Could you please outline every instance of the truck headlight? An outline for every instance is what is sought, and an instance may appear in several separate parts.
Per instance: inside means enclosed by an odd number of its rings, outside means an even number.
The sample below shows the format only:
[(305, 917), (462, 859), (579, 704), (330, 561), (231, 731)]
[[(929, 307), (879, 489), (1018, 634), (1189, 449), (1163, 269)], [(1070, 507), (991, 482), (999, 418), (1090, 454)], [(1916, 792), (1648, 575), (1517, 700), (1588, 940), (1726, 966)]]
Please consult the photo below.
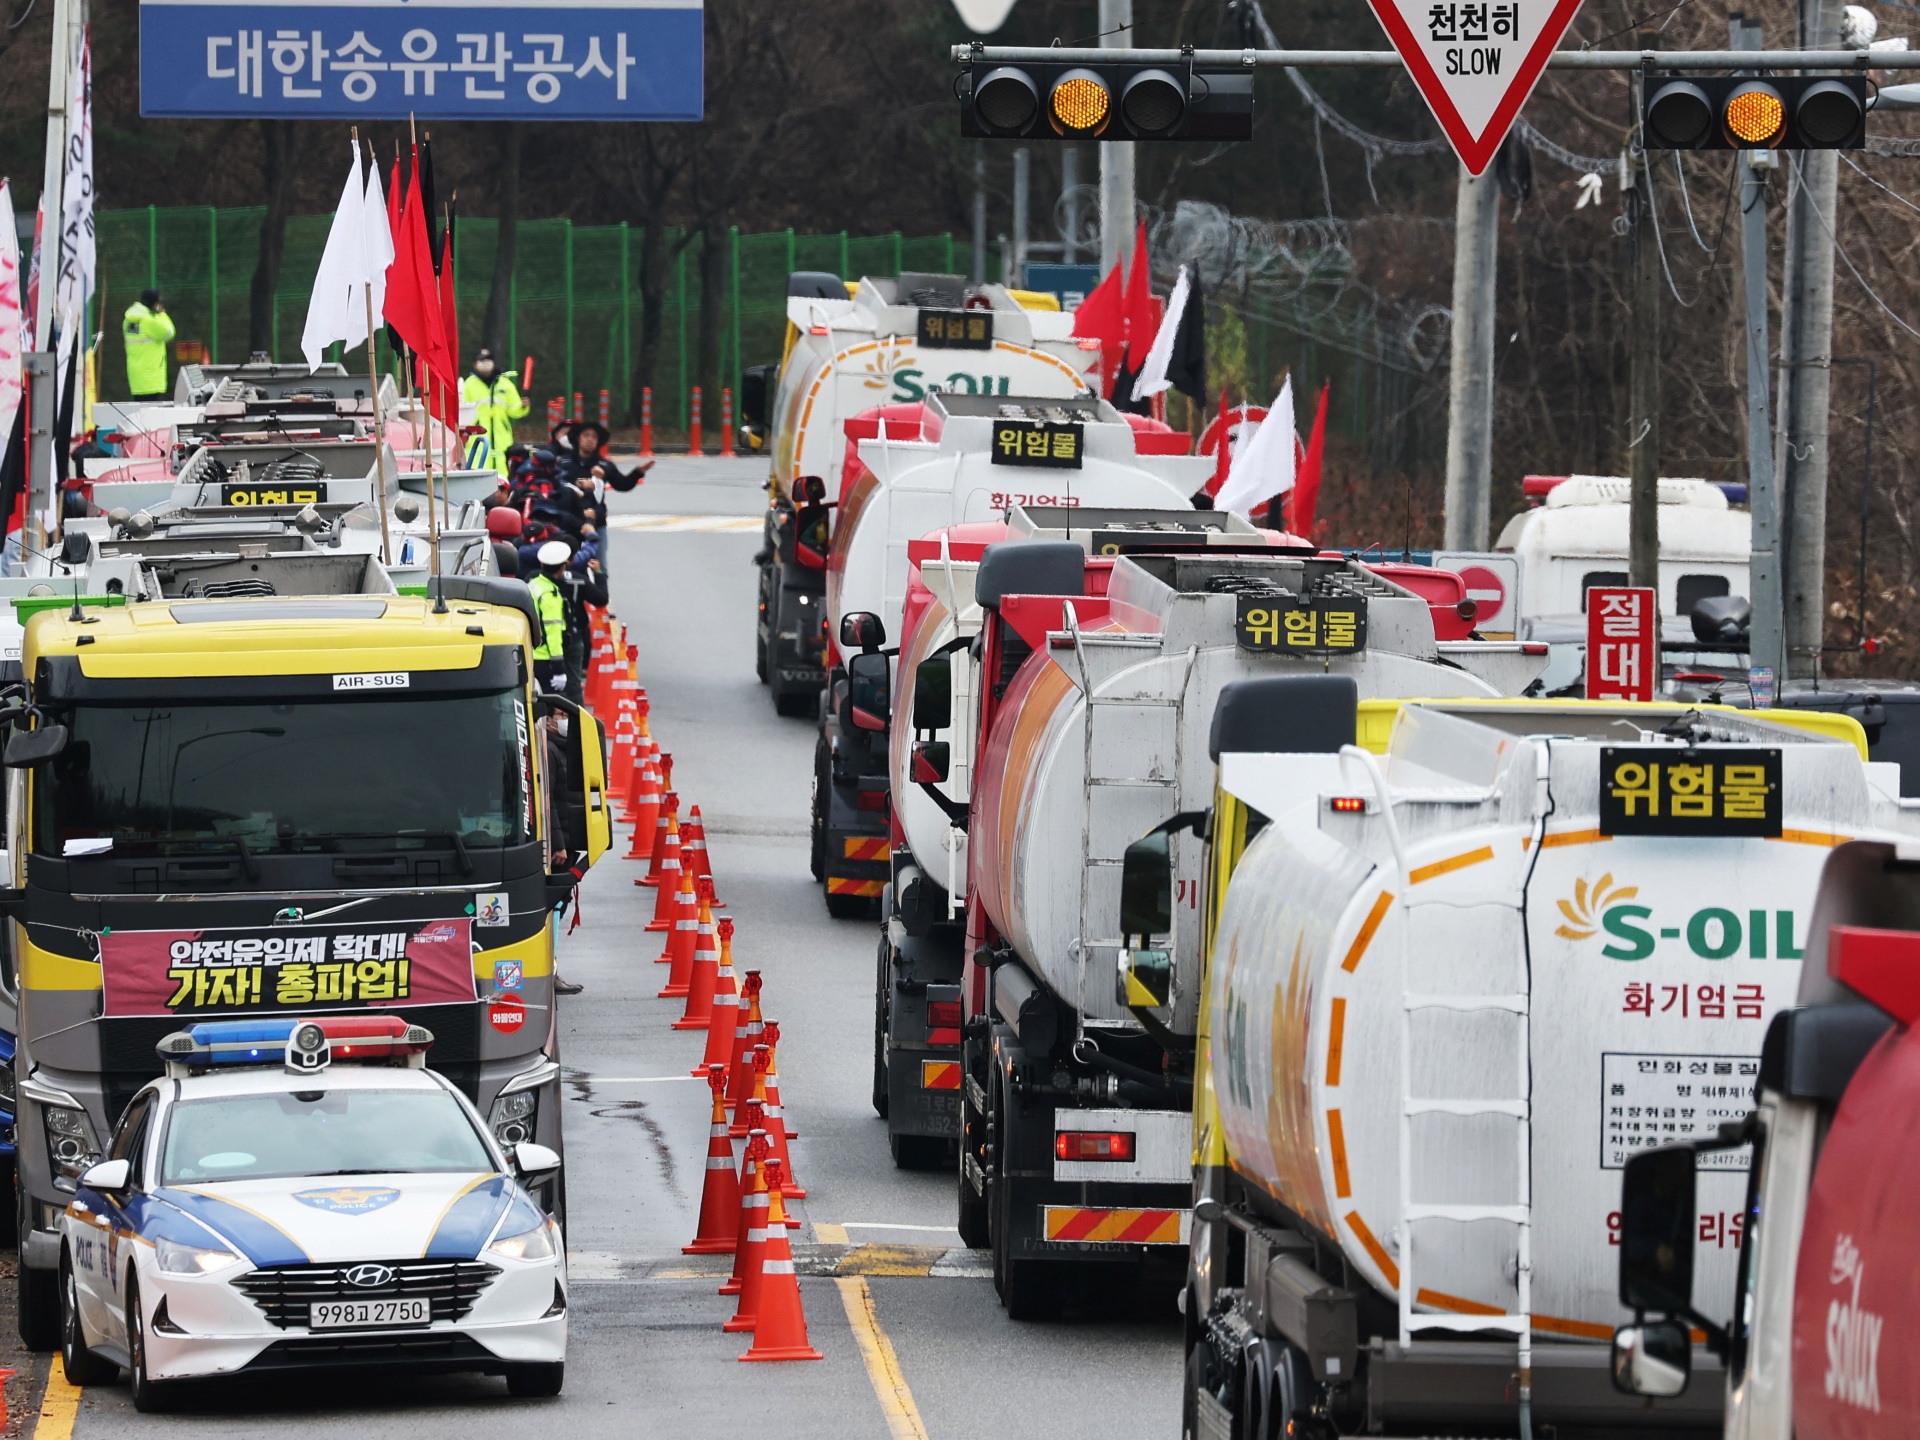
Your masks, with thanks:
[(510, 1148), (535, 1137), (538, 1100), (538, 1090), (528, 1089), (499, 1095), (491, 1107), (489, 1124), (496, 1141), (504, 1148)]
[(237, 1256), (223, 1249), (199, 1247), (158, 1237), (155, 1242), (156, 1263), (161, 1272), (174, 1275), (197, 1276), (211, 1273), (237, 1261)]
[(551, 1219), (545, 1217), (536, 1226), (517, 1235), (499, 1237), (488, 1247), (488, 1251), (511, 1259), (530, 1261), (552, 1258), (557, 1250), (554, 1239), (554, 1226)]
[(100, 1158), (100, 1148), (85, 1110), (56, 1105), (44, 1105), (42, 1109), (43, 1123), (49, 1154), (58, 1180), (63, 1179), (68, 1182), (63, 1188), (72, 1190), (79, 1177)]

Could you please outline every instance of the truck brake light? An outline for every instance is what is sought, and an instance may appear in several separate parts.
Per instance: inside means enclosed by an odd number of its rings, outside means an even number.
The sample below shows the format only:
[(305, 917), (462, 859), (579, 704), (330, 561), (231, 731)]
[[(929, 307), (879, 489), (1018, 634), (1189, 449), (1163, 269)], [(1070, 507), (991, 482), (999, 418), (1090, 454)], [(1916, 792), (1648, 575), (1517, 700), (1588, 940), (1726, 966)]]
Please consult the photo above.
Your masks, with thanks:
[(887, 805), (887, 792), (883, 790), (863, 790), (858, 791), (856, 806), (858, 810), (865, 812), (883, 812)]
[(1336, 796), (1329, 799), (1329, 807), (1332, 812), (1346, 814), (1361, 814), (1366, 812), (1367, 802), (1364, 797), (1354, 796)]
[(930, 1001), (926, 1007), (926, 1021), (930, 1030), (949, 1030), (957, 1032), (962, 1024), (962, 1007), (958, 1000), (950, 1001)]
[(1905, 1027), (1920, 1017), (1920, 932), (1834, 925), (1828, 935), (1828, 973)]
[(1067, 1161), (1104, 1161), (1131, 1163), (1135, 1157), (1135, 1134), (1131, 1132), (1088, 1132), (1066, 1131), (1056, 1133), (1055, 1144), (1056, 1159)]

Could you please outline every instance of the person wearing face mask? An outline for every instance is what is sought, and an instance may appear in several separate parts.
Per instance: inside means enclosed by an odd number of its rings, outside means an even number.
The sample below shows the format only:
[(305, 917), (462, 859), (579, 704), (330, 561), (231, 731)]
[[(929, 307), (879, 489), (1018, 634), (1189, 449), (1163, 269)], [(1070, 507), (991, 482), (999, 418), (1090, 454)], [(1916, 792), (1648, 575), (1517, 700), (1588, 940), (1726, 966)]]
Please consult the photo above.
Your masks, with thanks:
[(507, 452), (514, 444), (513, 421), (526, 417), (530, 407), (518, 390), (514, 371), (499, 371), (491, 349), (483, 347), (476, 353), (471, 373), (462, 384), (461, 401), (476, 406), (476, 423), (487, 433), (490, 463), (500, 475), (508, 475), (509, 461)]

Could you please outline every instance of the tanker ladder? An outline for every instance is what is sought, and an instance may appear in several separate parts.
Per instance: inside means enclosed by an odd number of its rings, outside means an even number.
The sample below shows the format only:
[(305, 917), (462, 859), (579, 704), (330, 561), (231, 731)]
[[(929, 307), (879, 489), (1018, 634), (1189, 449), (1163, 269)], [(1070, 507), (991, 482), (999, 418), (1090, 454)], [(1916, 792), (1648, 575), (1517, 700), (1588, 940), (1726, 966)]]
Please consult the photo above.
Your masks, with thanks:
[[(1400, 1020), (1402, 1100), (1399, 1130), (1400, 1223), (1397, 1291), (1400, 1347), (1410, 1347), (1416, 1330), (1461, 1333), (1508, 1332), (1516, 1339), (1519, 1440), (1532, 1440), (1531, 1183), (1530, 973), (1524, 962), (1520, 968), (1521, 990), (1504, 994), (1459, 994), (1404, 991)], [(1515, 1310), (1508, 1313), (1416, 1314), (1413, 1231), (1419, 1221), (1461, 1222), (1503, 1221), (1516, 1227)], [(1429, 1115), (1467, 1116), (1506, 1115), (1515, 1121), (1517, 1197), (1513, 1204), (1446, 1204), (1419, 1202), (1413, 1177), (1413, 1125), (1417, 1118)], [(1515, 1017), (1516, 1067), (1522, 1093), (1511, 1098), (1415, 1097), (1412, 1092), (1412, 1021), (1416, 1013), (1432, 1009), (1464, 1013), (1504, 1012)], [(1409, 866), (1385, 779), (1373, 754), (1353, 745), (1341, 751), (1369, 772), (1399, 872), (1401, 904), (1407, 911), (1448, 903), (1414, 900)], [(1402, 976), (1410, 972), (1409, 940), (1415, 929), (1410, 912), (1401, 928)], [(1524, 912), (1524, 897), (1516, 893), (1500, 902)]]

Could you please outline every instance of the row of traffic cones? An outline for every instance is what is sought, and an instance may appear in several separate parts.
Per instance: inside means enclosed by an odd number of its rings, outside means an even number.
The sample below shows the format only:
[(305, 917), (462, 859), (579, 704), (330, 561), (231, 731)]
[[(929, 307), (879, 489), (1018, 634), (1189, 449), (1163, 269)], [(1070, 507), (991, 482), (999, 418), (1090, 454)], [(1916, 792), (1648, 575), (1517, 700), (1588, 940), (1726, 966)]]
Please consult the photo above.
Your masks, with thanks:
[[(656, 962), (669, 967), (658, 997), (685, 1001), (672, 1029), (707, 1032), (703, 1056), (690, 1074), (707, 1078), (713, 1094), (707, 1167), (696, 1234), (685, 1252), (734, 1256), (732, 1272), (719, 1293), (736, 1297), (736, 1309), (722, 1329), (755, 1336), (742, 1361), (821, 1359), (810, 1345), (788, 1233), (803, 1223), (787, 1210), (787, 1202), (807, 1195), (795, 1178), (778, 1079), (779, 1024), (762, 1016), (760, 971), (750, 969), (736, 981), (733, 920), (713, 915), (720, 907), (699, 806), (692, 806), (683, 823), (672, 779), (672, 758), (651, 735), (649, 705), (627, 635), (609, 620), (597, 628), (586, 693), (590, 708), (611, 718), (612, 754), (608, 788), (621, 822), (632, 827), (626, 859), (647, 864), (634, 883), (655, 890), (654, 913), (644, 929), (664, 938)], [(733, 1141), (745, 1142), (737, 1159)]]

